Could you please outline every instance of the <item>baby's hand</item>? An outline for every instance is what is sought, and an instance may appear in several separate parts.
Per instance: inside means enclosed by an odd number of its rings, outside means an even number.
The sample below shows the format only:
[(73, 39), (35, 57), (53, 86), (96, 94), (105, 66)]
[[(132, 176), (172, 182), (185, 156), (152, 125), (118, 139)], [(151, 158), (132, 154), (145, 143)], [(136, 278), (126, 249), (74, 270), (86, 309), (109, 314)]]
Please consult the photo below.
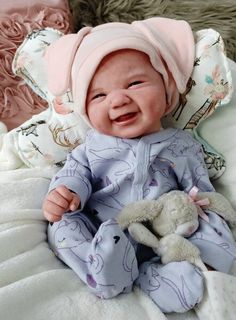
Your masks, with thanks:
[(69, 210), (74, 211), (78, 208), (80, 204), (80, 200), (79, 196), (72, 192), (66, 187), (63, 184), (50, 192), (44, 201), (43, 206), (43, 212), (46, 219), (51, 222), (55, 222), (61, 220), (62, 215)]

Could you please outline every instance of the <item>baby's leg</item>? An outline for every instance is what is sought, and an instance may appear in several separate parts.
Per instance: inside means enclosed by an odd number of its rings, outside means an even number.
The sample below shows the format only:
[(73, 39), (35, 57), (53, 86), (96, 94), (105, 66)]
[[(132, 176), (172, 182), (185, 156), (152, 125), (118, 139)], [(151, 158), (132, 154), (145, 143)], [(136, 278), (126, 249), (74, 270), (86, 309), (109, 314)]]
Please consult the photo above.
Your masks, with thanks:
[(117, 223), (113, 220), (109, 220), (101, 224), (96, 232), (95, 228), (89, 219), (82, 213), (70, 215), (66, 214), (61, 221), (48, 226), (48, 236), (49, 242), (56, 255), (72, 269), (88, 286), (96, 295), (102, 298), (112, 298), (120, 293), (129, 291), (132, 287), (133, 281), (138, 277), (138, 270), (135, 252), (133, 247)]
[(142, 264), (139, 270), (140, 274), (135, 283), (158, 305), (162, 312), (166, 313), (175, 312), (183, 313), (193, 308), (196, 304), (200, 302), (203, 296), (204, 286), (204, 282), (202, 274), (199, 269), (186, 261), (178, 262), (172, 262), (165, 265), (161, 264), (159, 258), (157, 257), (149, 261)]
[(209, 223), (199, 217), (199, 228), (188, 240), (199, 248), (203, 262), (218, 271), (229, 273), (234, 264), (236, 260), (236, 248), (235, 241), (231, 232), (231, 231), (225, 221), (219, 216), (213, 212), (207, 211), (209, 219)]

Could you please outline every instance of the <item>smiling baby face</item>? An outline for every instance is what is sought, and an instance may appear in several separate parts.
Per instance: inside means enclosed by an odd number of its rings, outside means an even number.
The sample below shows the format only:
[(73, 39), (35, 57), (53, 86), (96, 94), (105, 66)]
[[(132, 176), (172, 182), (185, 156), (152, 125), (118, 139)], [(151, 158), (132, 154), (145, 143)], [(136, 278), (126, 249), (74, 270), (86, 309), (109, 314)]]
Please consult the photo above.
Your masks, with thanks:
[(160, 130), (161, 126), (161, 120), (167, 108), (166, 95), (164, 84), (161, 76), (151, 65), (149, 58), (146, 54), (136, 50), (124, 49), (112, 53), (106, 56), (102, 61), (96, 71), (89, 86), (86, 103), (87, 114), (92, 125), (98, 132), (108, 135), (124, 138), (134, 138), (149, 134)]

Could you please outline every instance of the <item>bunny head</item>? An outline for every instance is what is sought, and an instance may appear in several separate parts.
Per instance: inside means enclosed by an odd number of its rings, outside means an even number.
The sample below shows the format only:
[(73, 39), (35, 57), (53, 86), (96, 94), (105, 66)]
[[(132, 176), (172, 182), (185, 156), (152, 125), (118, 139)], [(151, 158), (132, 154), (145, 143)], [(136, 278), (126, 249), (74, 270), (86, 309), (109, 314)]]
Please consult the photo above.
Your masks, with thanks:
[(186, 193), (182, 191), (175, 190), (161, 196), (157, 201), (161, 203), (161, 210), (159, 211), (151, 222), (151, 227), (153, 231), (156, 235), (163, 236), (171, 233), (175, 233), (184, 236), (189, 236), (197, 229), (199, 224), (198, 219), (198, 210), (196, 205), (191, 201), (189, 197)]
[(236, 224), (236, 213), (227, 199), (222, 195), (216, 192), (198, 192), (195, 199), (191, 198), (191, 196), (183, 191), (174, 190), (160, 196), (157, 200), (143, 200), (132, 203), (123, 208), (117, 218), (117, 220), (123, 230), (124, 229), (128, 228), (129, 232), (134, 239), (138, 242), (151, 247), (158, 247), (158, 238), (163, 237), (169, 234), (174, 233), (184, 237), (188, 237), (197, 230), (199, 223), (199, 207), (198, 202), (204, 200), (208, 200), (207, 204), (201, 206), (205, 209), (208, 209), (215, 212), (221, 216), (231, 224)]
[(135, 230), (140, 228), (148, 230), (146, 227), (141, 227), (142, 222), (146, 222), (150, 226), (150, 230), (157, 236), (164, 236), (171, 233), (176, 233), (183, 236), (190, 236), (198, 227), (198, 210), (195, 204), (191, 201), (189, 196), (184, 191), (174, 190), (164, 194), (157, 200), (142, 200), (128, 205), (121, 211), (117, 219), (119, 224), (123, 229), (127, 228), (132, 229), (132, 236), (136, 237), (136, 231), (134, 231), (134, 224), (136, 225)]

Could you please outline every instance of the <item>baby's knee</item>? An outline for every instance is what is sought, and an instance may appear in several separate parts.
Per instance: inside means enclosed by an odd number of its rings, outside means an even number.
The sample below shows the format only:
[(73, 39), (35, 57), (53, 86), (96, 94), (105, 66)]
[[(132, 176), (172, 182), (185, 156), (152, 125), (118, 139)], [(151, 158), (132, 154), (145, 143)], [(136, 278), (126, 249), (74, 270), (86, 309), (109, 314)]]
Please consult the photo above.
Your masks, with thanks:
[(90, 268), (91, 273), (99, 284), (97, 288), (99, 288), (95, 294), (105, 299), (114, 297), (121, 293), (129, 291), (138, 275), (138, 266), (134, 248), (126, 236), (115, 221), (111, 220), (108, 220), (101, 225), (92, 242), (92, 252), (94, 257), (99, 257), (102, 262), (99, 269), (97, 264), (95, 265), (96, 269)]
[(203, 276), (199, 269), (186, 261), (180, 262), (172, 262), (165, 265), (158, 262), (151, 261), (142, 265), (140, 269), (140, 274), (137, 283), (142, 290), (150, 296), (163, 312), (167, 313), (174, 312), (183, 313), (193, 308), (202, 300), (204, 289), (204, 281)]
[(191, 309), (199, 303), (200, 303), (203, 297), (205, 284), (204, 286), (204, 278), (203, 274), (200, 270), (200, 269), (186, 261), (182, 261), (184, 262), (180, 262), (181, 266), (181, 270), (179, 270), (179, 276), (182, 280), (183, 286), (183, 297), (186, 297), (186, 300), (185, 309), (187, 309), (179, 312), (184, 312)]

